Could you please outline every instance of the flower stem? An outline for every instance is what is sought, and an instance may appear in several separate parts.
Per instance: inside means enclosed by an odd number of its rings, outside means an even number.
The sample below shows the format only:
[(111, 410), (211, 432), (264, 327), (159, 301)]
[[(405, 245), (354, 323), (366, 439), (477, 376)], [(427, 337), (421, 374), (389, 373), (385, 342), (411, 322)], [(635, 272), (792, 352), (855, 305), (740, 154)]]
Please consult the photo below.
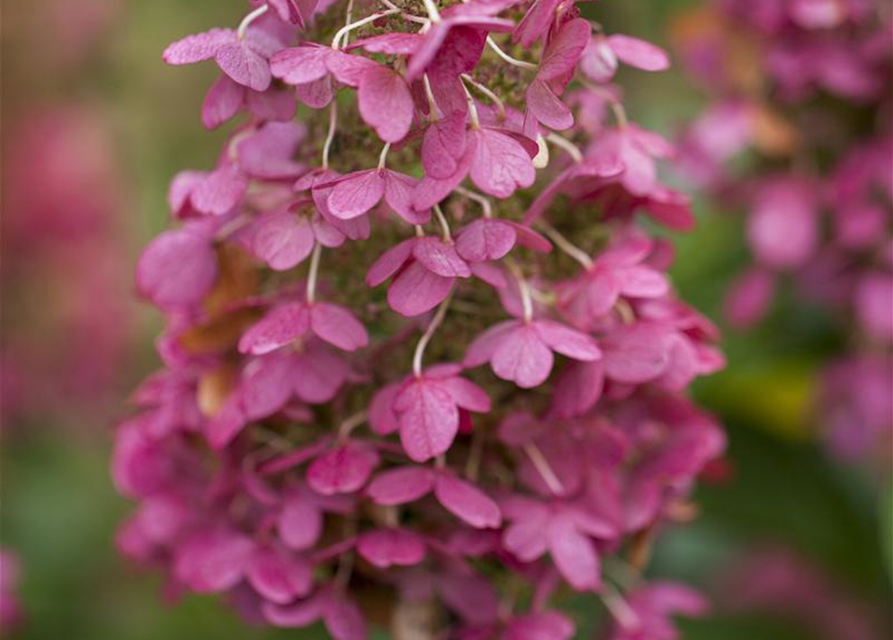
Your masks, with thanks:
[(312, 252), (311, 261), (307, 283), (307, 289), (306, 294), (307, 302), (312, 304), (315, 300), (316, 287), (318, 276), (319, 265), (322, 247), (322, 244), (316, 243)]
[(329, 169), (329, 156), (332, 143), (336, 132), (338, 115), (337, 112), (337, 103), (334, 99), (330, 105), (329, 120), (329, 126), (326, 138), (324, 143), (322, 155), (322, 169)]
[(254, 21), (262, 16), (269, 10), (269, 4), (264, 4), (253, 11), (246, 16), (245, 17), (240, 24), (237, 31), (237, 36), (239, 40), (244, 40), (248, 28)]
[(525, 69), (534, 70), (538, 69), (538, 65), (528, 62), (519, 60), (512, 57), (503, 51), (496, 43), (492, 36), (488, 36), (486, 42), (489, 47), (504, 61), (514, 66)]
[(452, 291), (442, 303), (435, 315), (416, 347), (413, 359), (413, 373), (417, 378), (421, 376), (422, 372), (422, 363), (425, 349), (436, 331), (442, 323), (444, 319), (450, 304), (452, 296)]

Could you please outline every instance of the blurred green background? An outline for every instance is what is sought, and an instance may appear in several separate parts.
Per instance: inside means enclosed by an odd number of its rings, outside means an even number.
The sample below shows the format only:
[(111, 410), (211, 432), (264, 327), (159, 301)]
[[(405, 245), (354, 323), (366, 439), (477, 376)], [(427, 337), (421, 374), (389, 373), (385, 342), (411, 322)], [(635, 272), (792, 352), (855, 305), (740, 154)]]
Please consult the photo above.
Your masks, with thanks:
[[(836, 327), (816, 312), (782, 305), (767, 323), (746, 337), (725, 333), (729, 370), (696, 386), (699, 402), (721, 415), (730, 435), (727, 478), (699, 488), (700, 517), (688, 527), (665, 531), (651, 573), (692, 580), (711, 592), (721, 568), (751, 547), (772, 544), (790, 548), (826, 575), (842, 593), (882, 619), (890, 603), (889, 536), (891, 494), (877, 495), (878, 477), (830, 459), (815, 438), (808, 407), (815, 385), (811, 371), (835, 345)], [(28, 618), (15, 637), (27, 639), (126, 640), (312, 637), (307, 631), (281, 632), (249, 629), (213, 598), (189, 597), (173, 606), (163, 603), (161, 577), (138, 571), (116, 557), (113, 531), (130, 508), (110, 486), (108, 460), (113, 419), (126, 413), (126, 393), (157, 363), (151, 347), (160, 321), (149, 309), (132, 302), (134, 336), (109, 398), (91, 412), (52, 410), (50, 401), (4, 417), (0, 526), (3, 546), (17, 550), (24, 566), (19, 592)], [(124, 203), (115, 236), (129, 258), (121, 273), (128, 289), (139, 246), (167, 224), (166, 185), (176, 170), (211, 165), (224, 132), (206, 133), (198, 119), (201, 102), (217, 71), (210, 64), (176, 69), (163, 66), (160, 53), (171, 40), (214, 26), (236, 24), (246, 6), (235, 0), (97, 0), (112, 11), (83, 60), (54, 60), (55, 28), (63, 28), (67, 12), (79, 10), (76, 0), (8, 1), (3, 5), (4, 129), (16, 128), (16, 118), (38, 106), (83, 104), (97, 111), (112, 133)], [(717, 212), (698, 201), (699, 229), (678, 240), (675, 281), (684, 298), (716, 319), (723, 292), (731, 276), (745, 261), (740, 220), (730, 212)], [(646, 125), (671, 135), (702, 102), (679, 72), (654, 75), (628, 73), (620, 80), (628, 89), (628, 112)], [(823, 640), (802, 620), (751, 611), (735, 613), (721, 608), (705, 619), (684, 622), (685, 637), (694, 640)], [(668, 46), (665, 27), (672, 14), (692, 0), (647, 0), (639, 3), (603, 2), (592, 8), (609, 30), (628, 31)], [(15, 340), (15, 319), (4, 316), (3, 341)], [(50, 343), (78, 337), (49, 334)], [(46, 20), (54, 15), (63, 26)]]

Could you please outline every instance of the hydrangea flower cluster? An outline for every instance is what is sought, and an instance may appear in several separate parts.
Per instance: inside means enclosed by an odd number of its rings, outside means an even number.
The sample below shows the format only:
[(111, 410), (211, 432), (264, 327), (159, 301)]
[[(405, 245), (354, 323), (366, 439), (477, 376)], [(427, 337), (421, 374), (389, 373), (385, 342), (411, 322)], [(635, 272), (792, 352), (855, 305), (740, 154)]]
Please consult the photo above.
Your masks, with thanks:
[(767, 0), (762, 2), (723, 0), (681, 22), (680, 40), (688, 67), (716, 102), (687, 132), (680, 161), (700, 184), (710, 188), (723, 203), (732, 203), (747, 209), (746, 236), (753, 263), (731, 287), (725, 310), (730, 322), (743, 328), (761, 320), (770, 308), (780, 282), (792, 281), (804, 301), (822, 307), (839, 320), (847, 346), (824, 373), (816, 412), (826, 424), (832, 449), (846, 458), (880, 455), (887, 467), (893, 428), (890, 390), (893, 386), (893, 145), (891, 110), (893, 59), (889, 6), (872, 0)]
[(637, 38), (611, 33), (583, 18), (573, 1), (470, 0), (462, 2), (257, 0), (238, 28), (214, 29), (171, 44), (163, 58), (174, 66), (212, 60), (223, 72), (206, 97), (201, 119), (212, 129), (241, 114), (212, 170), (181, 172), (169, 190), (175, 226), (151, 241), (138, 264), (138, 288), (168, 319), (157, 347), (165, 365), (134, 395), (139, 412), (119, 426), (113, 465), (116, 486), (141, 504), (118, 537), (126, 555), (165, 568), (172, 592), (221, 593), (250, 621), (297, 629), (321, 620), (336, 640), (363, 640), (369, 621), (389, 627), (395, 638), (485, 638), (567, 640), (576, 624), (559, 606), (574, 591), (605, 603), (613, 640), (673, 639), (672, 615), (703, 612), (705, 601), (683, 584), (645, 582), (640, 572), (661, 526), (693, 517), (688, 494), (701, 469), (724, 450), (723, 430), (685, 397), (690, 381), (723, 365), (712, 324), (675, 297), (666, 273), (672, 259), (672, 245), (649, 234), (641, 216), (674, 229), (691, 227), (688, 199), (659, 182), (655, 162), (674, 153), (667, 140), (628, 121), (613, 77), (620, 63), (652, 72), (668, 67), (664, 51)]

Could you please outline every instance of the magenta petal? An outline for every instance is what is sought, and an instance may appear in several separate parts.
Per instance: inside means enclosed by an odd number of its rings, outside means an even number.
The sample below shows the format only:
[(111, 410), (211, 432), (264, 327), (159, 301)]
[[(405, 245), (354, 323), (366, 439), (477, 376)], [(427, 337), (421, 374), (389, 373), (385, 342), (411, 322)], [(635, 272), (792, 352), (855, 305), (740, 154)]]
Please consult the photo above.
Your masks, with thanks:
[(503, 221), (484, 218), (474, 221), (461, 230), (456, 240), (456, 250), (461, 257), (471, 262), (479, 262), (489, 260), (498, 260), (505, 256), (513, 247), (517, 238), (514, 227)]
[(472, 182), (487, 194), (500, 198), (508, 198), (519, 188), (526, 188), (532, 185), (535, 179), (535, 171), (530, 157), (522, 145), (512, 137), (496, 130), (483, 128), (479, 130), (473, 130), (469, 132), (470, 143), (473, 147), (470, 175)]
[(499, 601), (497, 594), (490, 580), (473, 573), (449, 573), (440, 577), (439, 584), (440, 595), (447, 607), (455, 612), (463, 620), (471, 625), (476, 625), (482, 628), (491, 628), (497, 622)]
[(275, 54), (270, 61), (270, 68), (273, 76), (293, 85), (305, 84), (319, 80), (328, 74), (328, 69), (326, 65), (326, 60), (332, 52), (331, 48), (323, 46), (301, 46), (282, 50)]
[(465, 152), (466, 146), (466, 126), (464, 113), (456, 113), (434, 122), (426, 129), (423, 139), (421, 153), (423, 167), (428, 175), (438, 179), (445, 179), (452, 175), (456, 170)]
[(378, 286), (397, 272), (411, 256), (413, 247), (416, 241), (415, 237), (399, 243), (392, 247), (379, 257), (369, 270), (366, 279), (367, 284), (372, 287)]
[(344, 360), (327, 349), (317, 345), (312, 348), (305, 346), (305, 351), (296, 358), (293, 367), (294, 374), (292, 380), (294, 391), (298, 398), (310, 404), (320, 404), (330, 401), (336, 394), (346, 380), (348, 373), (348, 368)]
[(446, 509), (471, 526), (479, 529), (499, 527), (502, 521), (501, 513), (496, 503), (474, 485), (449, 474), (439, 474), (437, 478), (434, 489), (436, 498)]
[(320, 109), (329, 105), (334, 97), (334, 90), (332, 86), (332, 82), (329, 76), (325, 76), (316, 80), (306, 83), (295, 85), (295, 94), (298, 100), (309, 107), (316, 109)]
[(601, 585), (600, 562), (592, 541), (576, 529), (572, 521), (565, 517), (556, 517), (549, 524), (549, 551), (558, 570), (573, 588), (579, 591), (594, 591), (599, 589)]
[(544, 80), (552, 79), (572, 71), (576, 66), (590, 40), (591, 34), (591, 25), (586, 19), (577, 18), (562, 25), (546, 47), (537, 74), (538, 78)]
[(576, 627), (572, 621), (564, 615), (555, 611), (541, 611), (522, 616), (516, 617), (509, 623), (503, 636), (503, 640), (570, 640), (576, 632)]
[(259, 548), (254, 552), (246, 568), (246, 577), (251, 585), (264, 600), (278, 604), (286, 604), (298, 597), (306, 595), (311, 589), (313, 580), (312, 569), (307, 561), (284, 552), (278, 552), (269, 548)]
[(368, 486), (366, 493), (376, 504), (388, 506), (405, 504), (419, 499), (427, 494), (433, 489), (435, 481), (435, 474), (431, 469), (415, 466), (409, 466), (394, 469), (378, 474)]
[(264, 91), (269, 88), (272, 79), (269, 62), (244, 41), (225, 45), (219, 48), (214, 55), (215, 60), (223, 71), (236, 82), (257, 91)]
[(236, 115), (245, 102), (246, 89), (232, 80), (227, 75), (222, 74), (215, 84), (210, 89), (203, 104), (201, 115), (204, 126), (209, 129), (214, 129), (226, 122)]
[(526, 95), (528, 107), (539, 122), (552, 129), (561, 131), (571, 128), (574, 123), (574, 118), (570, 108), (562, 102), (545, 82), (538, 79), (529, 84)]
[(261, 355), (268, 353), (295, 340), (304, 334), (310, 327), (310, 314), (307, 307), (304, 303), (290, 303), (275, 308), (243, 334), (239, 342), (239, 352)]
[(393, 32), (361, 39), (347, 47), (348, 51), (357, 48), (362, 48), (371, 53), (383, 53), (393, 55), (408, 55), (414, 53), (422, 43), (423, 38), (420, 34), (410, 33)]
[(504, 340), (506, 334), (518, 326), (518, 321), (512, 320), (508, 320), (491, 327), (476, 337), (468, 347), (463, 362), (466, 367), (475, 367), (491, 360), (496, 350)]
[(647, 71), (661, 71), (669, 68), (670, 64), (669, 58), (664, 50), (648, 42), (627, 35), (615, 34), (607, 37), (608, 44), (619, 59), (626, 64)]
[(411, 382), (399, 392), (394, 401), (394, 409), (399, 418), (401, 442), (408, 456), (415, 462), (423, 462), (446, 452), (456, 437), (459, 425), (459, 414), (458, 409), (452, 397), (435, 383), (424, 379), (418, 379)]
[(372, 169), (347, 175), (336, 183), (327, 201), (329, 211), (336, 217), (347, 220), (357, 217), (369, 211), (380, 201), (384, 194), (385, 181), (380, 170)]
[(552, 350), (574, 359), (584, 361), (592, 361), (601, 357), (601, 351), (593, 338), (588, 335), (559, 323), (549, 320), (537, 320), (531, 324), (539, 336)]
[(369, 407), (369, 423), (375, 433), (379, 435), (388, 435), (397, 431), (399, 427), (399, 422), (396, 414), (393, 409), (393, 401), (401, 387), (400, 383), (392, 383), (381, 388), (375, 393)]
[(296, 215), (286, 212), (279, 212), (262, 216), (257, 219), (252, 240), (252, 249), (255, 254), (266, 262), (271, 269), (278, 271), (288, 270), (298, 265), (310, 255), (315, 244), (315, 239), (312, 227), (306, 217)]
[(197, 306), (215, 283), (218, 273), (216, 255), (209, 239), (203, 235), (188, 229), (164, 232), (148, 245), (140, 259), (137, 271), (137, 281), (140, 292), (164, 310)]
[(292, 387), (290, 383), (293, 363), (291, 354), (281, 352), (254, 359), (243, 369), (240, 385), (242, 407), (248, 419), (258, 419), (267, 417), (280, 410), (292, 396)]
[(168, 46), (163, 54), (163, 59), (167, 64), (178, 65), (191, 64), (213, 58), (219, 49), (226, 45), (231, 44), (237, 41), (236, 31), (229, 29), (213, 29), (207, 32), (188, 36)]
[(364, 72), (358, 88), (358, 103), (360, 113), (364, 121), (372, 127), (384, 142), (398, 142), (406, 136), (412, 124), (414, 113), (414, 103), (408, 86), (403, 77), (386, 67), (378, 66)]
[(366, 560), (374, 566), (385, 569), (394, 566), (411, 566), (419, 563), (424, 559), (426, 552), (425, 544), (419, 536), (411, 532), (400, 529), (378, 529), (360, 535), (357, 541), (357, 552)]
[(333, 595), (324, 609), (323, 614), (326, 629), (330, 633), (334, 640), (366, 640), (368, 633), (365, 619), (358, 605), (346, 595)]
[(453, 376), (437, 382), (441, 387), (448, 391), (450, 395), (458, 406), (469, 411), (473, 411), (479, 413), (488, 413), (491, 409), (491, 403), (488, 395), (482, 388), (463, 377)]
[(200, 212), (217, 215), (223, 215), (232, 210), (242, 199), (248, 188), (248, 179), (238, 168), (235, 164), (228, 163), (216, 169), (194, 188), (191, 195), (193, 206)]
[(532, 388), (540, 385), (549, 377), (554, 361), (552, 352), (541, 339), (535, 329), (529, 325), (522, 325), (506, 333), (494, 353), (491, 362), (494, 373), (499, 377), (505, 380), (514, 381), (520, 388)]
[(603, 357), (606, 375), (610, 378), (625, 383), (638, 384), (653, 379), (663, 373), (669, 363), (671, 334), (665, 327), (649, 324), (638, 323), (617, 328), (602, 339)]
[(321, 618), (327, 599), (327, 594), (323, 593), (291, 605), (283, 606), (265, 602), (262, 607), (263, 616), (274, 626), (282, 628), (303, 628), (311, 625)]
[(363, 487), (380, 459), (374, 451), (347, 445), (328, 451), (316, 459), (309, 467), (307, 473), (307, 482), (316, 492), (326, 496), (341, 493), (354, 493)]
[(467, 264), (458, 254), (455, 247), (451, 244), (446, 243), (437, 238), (431, 237), (422, 237), (417, 239), (413, 247), (413, 256), (427, 269), (437, 275), (447, 277), (470, 277), (471, 271)]
[(396, 277), (388, 289), (388, 302), (392, 309), (405, 316), (411, 317), (423, 314), (440, 304), (448, 295), (453, 285), (455, 279), (441, 276), (433, 273), (417, 262), (413, 262)]
[(193, 590), (200, 593), (223, 592), (235, 586), (242, 578), (253, 549), (253, 543), (246, 535), (229, 530), (219, 529), (197, 533), (177, 548), (174, 560), (174, 576)]
[(604, 383), (604, 365), (598, 361), (573, 363), (563, 371), (555, 384), (552, 407), (552, 411), (558, 418), (567, 419), (583, 415), (591, 409), (597, 402), (602, 394)]
[(206, 422), (204, 431), (209, 444), (216, 449), (220, 449), (228, 445), (244, 428), (247, 422), (240, 395), (234, 392), (225, 402), (220, 411)]
[(388, 170), (384, 171), (385, 183), (384, 197), (388, 205), (409, 224), (426, 224), (430, 219), (431, 215), (430, 210), (416, 211), (412, 205), (413, 193), (418, 184), (418, 180), (410, 176), (396, 172)]
[(307, 549), (316, 544), (322, 532), (323, 519), (321, 511), (309, 498), (304, 492), (297, 492), (287, 495), (277, 520), (278, 531), (283, 542), (290, 548), (298, 551)]
[(473, 154), (468, 149), (465, 154), (457, 164), (453, 173), (445, 178), (436, 178), (427, 173), (417, 187), (413, 196), (413, 207), (417, 210), (424, 210), (429, 209), (451, 194), (462, 182), (467, 175), (473, 160)]
[(310, 321), (313, 332), (323, 340), (345, 351), (354, 351), (359, 348), (367, 346), (368, 342), (368, 335), (364, 326), (346, 309), (340, 306), (323, 303), (316, 303), (310, 307)]

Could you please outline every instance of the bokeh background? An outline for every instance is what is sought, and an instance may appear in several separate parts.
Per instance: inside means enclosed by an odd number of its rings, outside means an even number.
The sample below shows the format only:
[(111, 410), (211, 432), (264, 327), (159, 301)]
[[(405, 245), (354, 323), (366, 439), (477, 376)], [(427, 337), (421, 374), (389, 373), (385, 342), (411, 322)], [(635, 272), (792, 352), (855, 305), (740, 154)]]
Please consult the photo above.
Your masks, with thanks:
[[(210, 64), (175, 70), (162, 65), (160, 53), (171, 40), (217, 25), (237, 23), (245, 3), (208, 0), (8, 0), (2, 12), (3, 120), (2, 340), (2, 444), (0, 448), (0, 546), (16, 554), (0, 557), (2, 607), (15, 606), (6, 594), (15, 592), (23, 623), (0, 634), (29, 639), (127, 640), (307, 637), (313, 634), (250, 629), (212, 598), (191, 597), (167, 603), (160, 578), (133, 568), (115, 554), (115, 528), (129, 508), (111, 486), (107, 464), (114, 420), (127, 412), (127, 394), (156, 365), (152, 342), (161, 320), (134, 296), (133, 273), (140, 246), (167, 224), (167, 181), (181, 168), (209, 165), (224, 134), (205, 132), (198, 119), (203, 94), (217, 73)], [(819, 311), (784, 301), (766, 323), (744, 335), (726, 329), (727, 370), (695, 387), (700, 402), (721, 416), (731, 438), (727, 459), (712, 468), (696, 496), (701, 516), (687, 527), (666, 531), (651, 570), (654, 575), (684, 578), (702, 586), (716, 603), (711, 616), (683, 623), (684, 637), (694, 640), (867, 640), (890, 638), (891, 492), (883, 471), (866, 464), (840, 463), (822, 445), (811, 406), (818, 388), (817, 369), (836, 345), (836, 326)], [(697, 200), (698, 230), (677, 239), (679, 253), (673, 276), (684, 298), (718, 321), (725, 287), (746, 261), (741, 216)], [(703, 99), (681, 72), (624, 78), (630, 111), (645, 125), (672, 136), (703, 107)], [(609, 29), (631, 32), (669, 47), (669, 24), (692, 0), (599, 3), (599, 16)]]

